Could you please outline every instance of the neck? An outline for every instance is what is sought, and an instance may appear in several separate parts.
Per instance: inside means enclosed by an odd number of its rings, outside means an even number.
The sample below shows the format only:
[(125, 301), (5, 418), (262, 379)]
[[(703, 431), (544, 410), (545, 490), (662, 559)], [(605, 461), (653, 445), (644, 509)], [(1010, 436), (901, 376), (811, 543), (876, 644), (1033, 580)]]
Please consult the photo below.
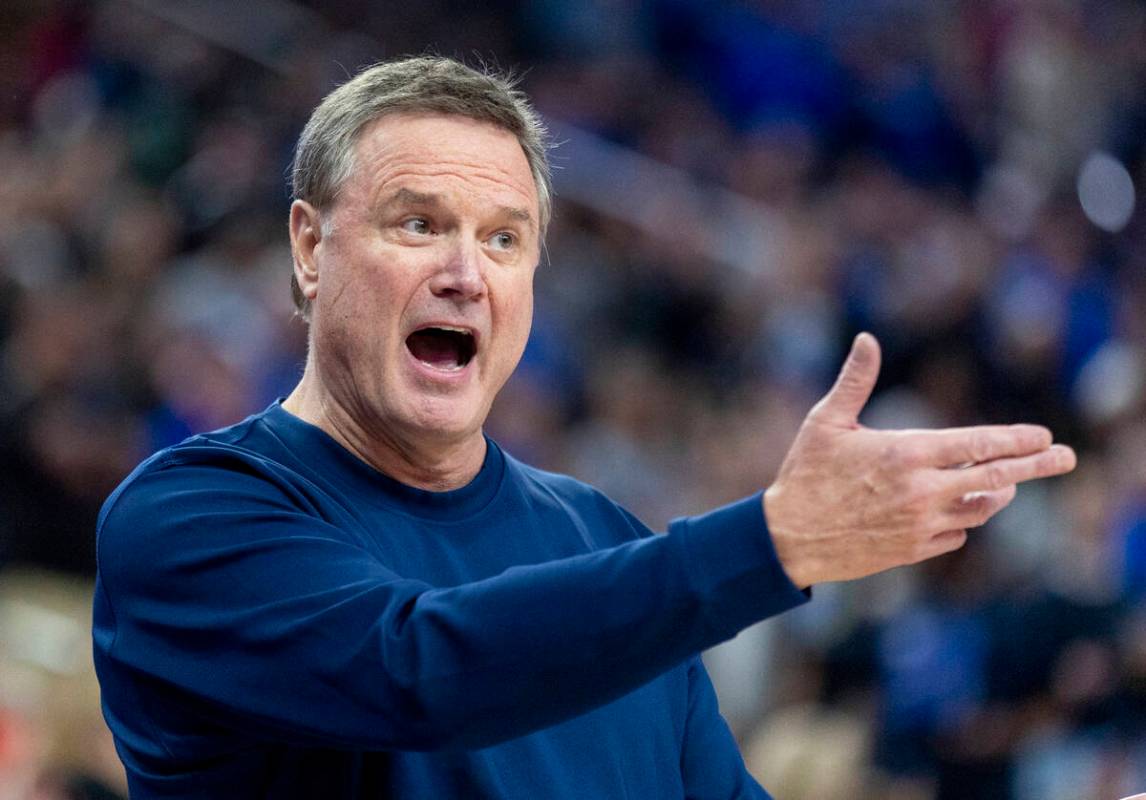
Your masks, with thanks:
[(427, 440), (423, 437), (399, 435), (380, 424), (373, 424), (338, 402), (317, 378), (309, 363), (302, 379), (282, 405), (291, 414), (321, 429), (351, 453), (380, 472), (408, 486), (435, 491), (449, 491), (466, 485), (477, 475), (485, 459), (486, 441), (481, 435), (462, 441)]

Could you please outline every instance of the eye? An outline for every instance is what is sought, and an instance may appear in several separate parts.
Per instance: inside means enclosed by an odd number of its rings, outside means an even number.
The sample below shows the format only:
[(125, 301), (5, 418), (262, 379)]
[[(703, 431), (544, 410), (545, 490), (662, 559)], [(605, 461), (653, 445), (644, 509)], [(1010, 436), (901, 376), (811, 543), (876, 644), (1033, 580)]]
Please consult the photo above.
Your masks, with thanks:
[(402, 229), (409, 232), (422, 235), (430, 234), (431, 230), (429, 222), (423, 218), (415, 217), (406, 220), (401, 223)]
[(493, 249), (505, 251), (510, 250), (517, 244), (517, 237), (512, 233), (504, 231), (495, 234), (488, 240)]

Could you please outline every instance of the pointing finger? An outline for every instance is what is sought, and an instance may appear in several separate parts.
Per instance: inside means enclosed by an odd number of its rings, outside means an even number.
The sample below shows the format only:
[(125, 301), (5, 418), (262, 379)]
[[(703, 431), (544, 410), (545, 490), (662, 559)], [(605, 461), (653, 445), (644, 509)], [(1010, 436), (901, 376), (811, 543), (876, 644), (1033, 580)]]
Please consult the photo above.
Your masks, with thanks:
[(1045, 450), (1052, 445), (1052, 433), (1042, 426), (1021, 424), (1005, 426), (981, 426), (917, 432), (916, 436), (919, 461), (927, 466), (944, 467), (967, 463), (975, 464), (1007, 457), (1023, 456)]
[(870, 333), (863, 332), (857, 336), (834, 385), (812, 410), (811, 414), (823, 421), (844, 425), (855, 425), (860, 413), (870, 397), (879, 375), (881, 357), (878, 342)]
[(1054, 445), (1046, 450), (1031, 455), (1000, 459), (978, 464), (959, 470), (940, 470), (940, 479), (944, 485), (946, 494), (956, 497), (978, 492), (994, 492), (1022, 482), (1064, 474), (1073, 470), (1077, 463), (1077, 457), (1072, 449), (1064, 445)]

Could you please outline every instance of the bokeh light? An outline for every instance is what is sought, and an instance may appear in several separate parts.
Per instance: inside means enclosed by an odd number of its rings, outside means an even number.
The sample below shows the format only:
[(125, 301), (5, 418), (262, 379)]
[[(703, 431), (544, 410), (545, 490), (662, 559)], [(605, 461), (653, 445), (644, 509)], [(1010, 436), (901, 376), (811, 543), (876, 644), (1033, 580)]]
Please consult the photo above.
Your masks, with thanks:
[(1085, 214), (1094, 225), (1110, 233), (1116, 233), (1122, 230), (1132, 217), (1135, 205), (1135, 189), (1129, 172), (1119, 160), (1105, 152), (1094, 152), (1086, 159), (1080, 170), (1077, 183), (1078, 196)]

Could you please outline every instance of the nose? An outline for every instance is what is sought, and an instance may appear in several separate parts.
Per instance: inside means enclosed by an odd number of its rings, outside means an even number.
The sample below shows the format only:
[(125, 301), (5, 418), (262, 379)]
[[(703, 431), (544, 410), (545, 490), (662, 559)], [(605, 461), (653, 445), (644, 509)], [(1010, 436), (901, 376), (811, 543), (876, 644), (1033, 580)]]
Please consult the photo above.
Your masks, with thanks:
[(446, 253), (445, 259), (431, 278), (429, 288), (435, 296), (463, 300), (479, 299), (485, 294), (486, 286), (480, 260), (481, 256), (475, 243), (459, 242)]

